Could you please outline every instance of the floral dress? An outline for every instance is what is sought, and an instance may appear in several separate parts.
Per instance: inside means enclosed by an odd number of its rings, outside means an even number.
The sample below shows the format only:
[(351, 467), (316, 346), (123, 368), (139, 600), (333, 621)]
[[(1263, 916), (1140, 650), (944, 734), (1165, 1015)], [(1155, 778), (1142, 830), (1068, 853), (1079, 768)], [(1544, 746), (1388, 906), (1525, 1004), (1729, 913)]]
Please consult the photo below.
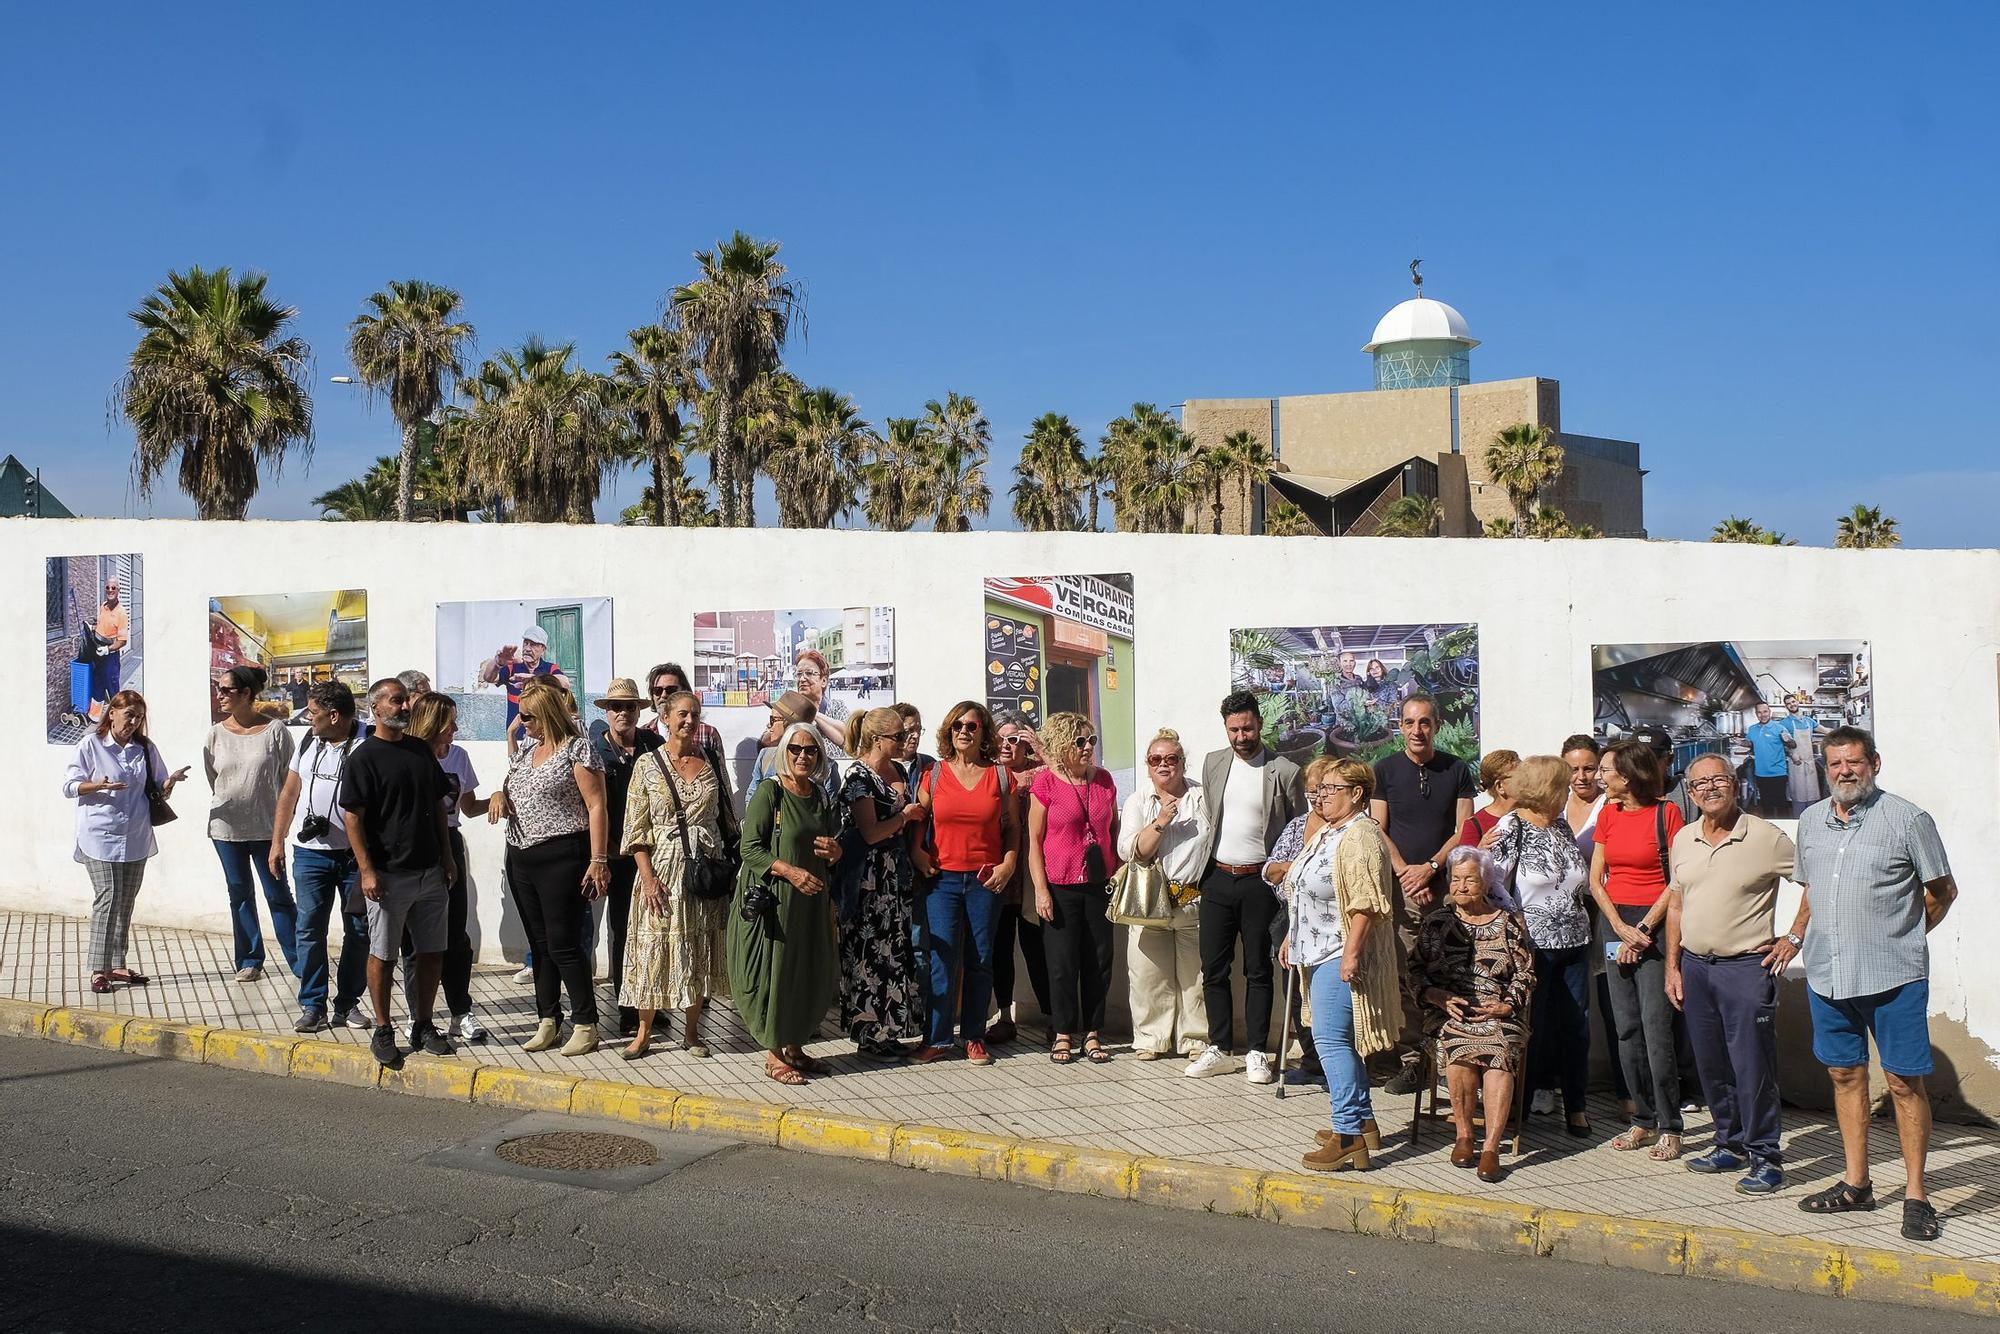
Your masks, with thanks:
[(1476, 1004), (1503, 1001), (1513, 1006), (1506, 1018), (1457, 1019), (1441, 1008), (1425, 1003), (1425, 1031), (1438, 1041), (1441, 1064), (1462, 1064), (1519, 1074), (1523, 1064), (1528, 1006), (1534, 987), (1534, 957), (1522, 919), (1502, 908), (1487, 922), (1476, 926), (1466, 922), (1449, 902), (1431, 912), (1421, 925), (1413, 967), (1417, 995), (1433, 987)]
[(657, 749), (636, 761), (627, 802), (621, 852), (647, 851), (667, 902), (659, 913), (647, 907), (644, 894), (635, 887), (629, 909), (624, 973), (617, 1003), (632, 1009), (683, 1009), (706, 998), (730, 995), (725, 936), (730, 899), (699, 899), (687, 892), (688, 868), (676, 815), (674, 790), (686, 814), (689, 845), (696, 854), (722, 846), (721, 808), (725, 801), (711, 761), (693, 780), (671, 773), (672, 760)]
[[(840, 935), (841, 978), (840, 995), (841, 1022), (851, 1038), (861, 1045), (878, 1046), (920, 1035), (927, 1001), (927, 982), (919, 977), (912, 939), (914, 917), (910, 894), (913, 871), (905, 840), (898, 834), (880, 845), (848, 854), (862, 857), (857, 910), (852, 924), (843, 928)], [(886, 783), (864, 762), (856, 761), (850, 767), (839, 798), (845, 808), (862, 799), (873, 799), (877, 819), (887, 819), (898, 808)]]

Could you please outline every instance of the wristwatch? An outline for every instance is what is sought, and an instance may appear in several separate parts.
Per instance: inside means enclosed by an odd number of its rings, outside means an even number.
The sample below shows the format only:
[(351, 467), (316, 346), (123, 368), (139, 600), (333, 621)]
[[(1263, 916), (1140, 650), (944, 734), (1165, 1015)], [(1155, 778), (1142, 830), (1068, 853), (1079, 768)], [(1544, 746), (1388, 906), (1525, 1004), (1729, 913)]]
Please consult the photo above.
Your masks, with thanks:
[(1784, 939), (1796, 949), (1802, 948), (1803, 942), (1803, 937), (1794, 932), (1785, 934)]
[(1426, 862), (1427, 867), (1435, 873), (1439, 868), (1439, 864), (1434, 858)]

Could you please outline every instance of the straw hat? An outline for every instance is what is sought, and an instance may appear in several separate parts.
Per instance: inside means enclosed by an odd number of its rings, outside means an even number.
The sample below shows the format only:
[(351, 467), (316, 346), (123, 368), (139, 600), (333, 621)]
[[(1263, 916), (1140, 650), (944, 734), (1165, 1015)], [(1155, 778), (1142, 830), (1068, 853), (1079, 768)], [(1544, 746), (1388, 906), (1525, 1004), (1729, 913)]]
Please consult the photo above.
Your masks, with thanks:
[(639, 691), (635, 681), (630, 678), (614, 678), (610, 683), (605, 694), (593, 701), (595, 707), (603, 708), (612, 704), (644, 704), (648, 702)]

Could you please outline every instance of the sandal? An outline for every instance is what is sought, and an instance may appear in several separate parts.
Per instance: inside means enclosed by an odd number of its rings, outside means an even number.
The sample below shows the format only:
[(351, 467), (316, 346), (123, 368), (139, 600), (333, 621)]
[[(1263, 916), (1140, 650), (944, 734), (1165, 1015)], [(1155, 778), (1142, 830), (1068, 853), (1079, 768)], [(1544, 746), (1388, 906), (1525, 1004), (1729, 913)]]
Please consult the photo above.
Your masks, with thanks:
[(1608, 1142), (1609, 1147), (1618, 1151), (1633, 1151), (1655, 1143), (1659, 1137), (1656, 1131), (1634, 1126)]
[(1927, 1200), (1906, 1198), (1903, 1205), (1902, 1237), (1914, 1241), (1934, 1241), (1941, 1236), (1942, 1226), (1936, 1211)]
[(826, 1068), (824, 1063), (800, 1050), (795, 1056), (783, 1058), (794, 1070), (806, 1075), (816, 1075), (825, 1073)]
[(1649, 1152), (1649, 1158), (1658, 1162), (1668, 1162), (1676, 1160), (1681, 1157), (1684, 1152), (1681, 1133), (1667, 1132), (1660, 1135), (1656, 1143)]
[(764, 1072), (768, 1078), (787, 1086), (802, 1086), (808, 1083), (806, 1076), (797, 1069), (782, 1060), (767, 1057)]
[(1049, 1052), (1049, 1058), (1051, 1062), (1060, 1065), (1066, 1065), (1072, 1063), (1075, 1058), (1072, 1041), (1066, 1035), (1055, 1038)]
[(144, 986), (149, 984), (150, 978), (146, 975), (136, 970), (114, 970), (110, 975), (113, 981), (121, 981), (131, 986)]
[(112, 992), (112, 983), (108, 974), (99, 973), (93, 975), (89, 984), (89, 989), (95, 994), (106, 994)]
[(1084, 1049), (1084, 1054), (1087, 1060), (1094, 1064), (1105, 1064), (1110, 1062), (1112, 1058), (1110, 1051), (1102, 1044), (1101, 1040), (1094, 1037), (1087, 1037)]
[(1815, 1214), (1841, 1213), (1855, 1211), (1872, 1211), (1878, 1207), (1872, 1189), (1872, 1184), (1856, 1187), (1849, 1184), (1843, 1178), (1831, 1186), (1802, 1198), (1798, 1201), (1800, 1210)]

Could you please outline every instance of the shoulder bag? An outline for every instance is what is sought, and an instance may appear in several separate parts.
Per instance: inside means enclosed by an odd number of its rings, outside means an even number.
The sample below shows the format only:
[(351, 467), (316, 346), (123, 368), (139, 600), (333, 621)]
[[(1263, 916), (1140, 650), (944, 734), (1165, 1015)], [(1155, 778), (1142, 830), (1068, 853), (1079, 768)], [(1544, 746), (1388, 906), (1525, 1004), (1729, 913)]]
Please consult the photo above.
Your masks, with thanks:
[(1142, 862), (1135, 857), (1122, 864), (1112, 876), (1106, 912), (1107, 919), (1115, 924), (1139, 927), (1170, 925), (1178, 905), (1167, 876), (1157, 861)]
[[(710, 901), (731, 898), (734, 893), (738, 867), (731, 852), (726, 848), (696, 856), (689, 834), (685, 808), (675, 776), (663, 757), (664, 748), (650, 752), (667, 784), (686, 867), (686, 889), (693, 898)], [(720, 785), (719, 776), (717, 798), (719, 808), (728, 802), (728, 794)]]
[[(145, 739), (145, 759), (147, 775), (144, 790), (148, 805), (148, 815), (150, 826), (157, 827), (173, 822), (178, 818), (156, 777), (153, 763), (156, 753), (150, 741)], [(163, 759), (160, 767), (165, 768)]]

